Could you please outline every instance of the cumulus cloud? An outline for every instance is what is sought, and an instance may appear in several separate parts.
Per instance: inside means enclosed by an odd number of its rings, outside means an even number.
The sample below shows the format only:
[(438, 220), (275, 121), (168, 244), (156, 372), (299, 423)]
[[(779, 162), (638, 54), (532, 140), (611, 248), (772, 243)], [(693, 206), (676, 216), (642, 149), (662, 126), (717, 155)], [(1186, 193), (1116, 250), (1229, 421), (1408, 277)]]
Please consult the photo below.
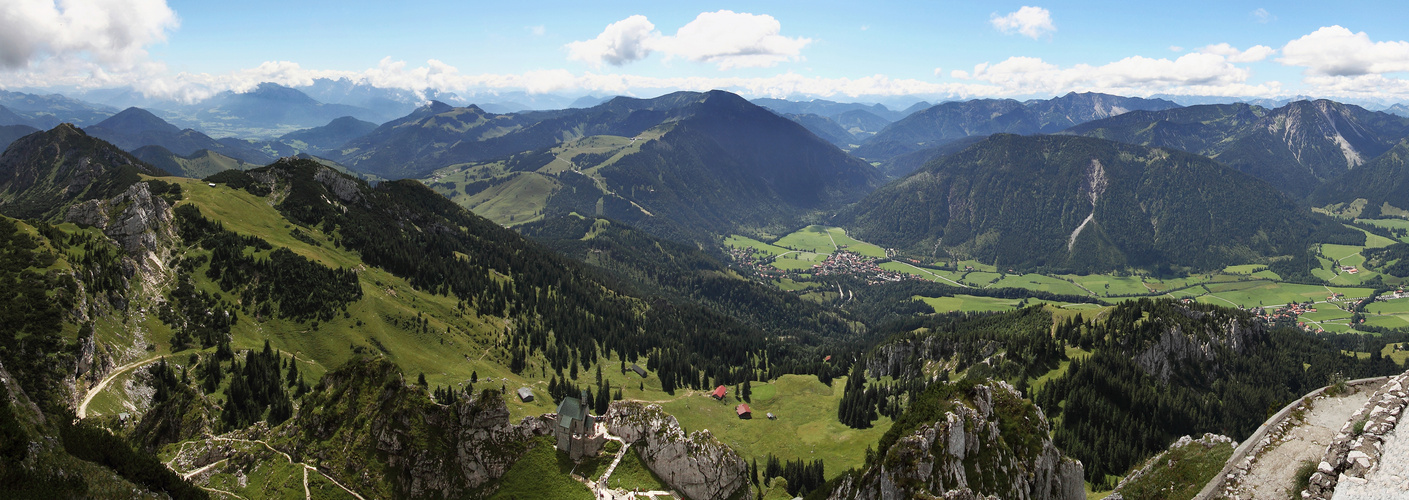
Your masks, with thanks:
[(1354, 33), (1343, 27), (1335, 25), (1328, 27), (1323, 27), (1311, 33), (1289, 42), (1281, 49), (1283, 56), (1277, 60), (1285, 65), (1306, 67), (1307, 75), (1352, 76), (1403, 71), (1409, 71), (1409, 41), (1389, 41), (1373, 42), (1365, 32)]
[(660, 34), (654, 31), (655, 27), (644, 15), (634, 15), (609, 25), (595, 39), (570, 42), (566, 46), (569, 52), (569, 59), (582, 61), (598, 67), (603, 63), (619, 66), (642, 59), (650, 54), (652, 41), (659, 38)]
[(1225, 57), (1229, 62), (1236, 63), (1246, 63), (1262, 61), (1277, 51), (1270, 47), (1262, 45), (1257, 45), (1245, 50), (1239, 50), (1226, 43), (1221, 43), (1214, 45), (1210, 45), (1198, 50), (1202, 53), (1219, 55)]
[(1050, 11), (1044, 8), (1029, 6), (1025, 6), (1016, 11), (1000, 17), (996, 12), (991, 17), (991, 24), (1000, 31), (1006, 34), (1018, 33), (1036, 39), (1045, 34), (1051, 34), (1057, 30), (1051, 18)]
[(701, 14), (669, 36), (661, 34), (645, 16), (635, 15), (610, 25), (594, 39), (572, 42), (566, 45), (570, 59), (586, 62), (598, 68), (603, 63), (617, 66), (643, 59), (654, 52), (661, 52), (668, 57), (681, 57), (697, 62), (713, 63), (721, 70), (748, 67), (769, 67), (785, 61), (801, 59), (801, 49), (813, 41), (807, 38), (782, 36), (780, 22), (771, 16), (721, 10)]
[(23, 68), (39, 60), (49, 58), (67, 59), (80, 58), (97, 63), (102, 68), (129, 70), (145, 62), (147, 45), (165, 40), (167, 31), (176, 28), (180, 22), (164, 0), (70, 0), (57, 2), (50, 0), (4, 0), (0, 5), (0, 68)]

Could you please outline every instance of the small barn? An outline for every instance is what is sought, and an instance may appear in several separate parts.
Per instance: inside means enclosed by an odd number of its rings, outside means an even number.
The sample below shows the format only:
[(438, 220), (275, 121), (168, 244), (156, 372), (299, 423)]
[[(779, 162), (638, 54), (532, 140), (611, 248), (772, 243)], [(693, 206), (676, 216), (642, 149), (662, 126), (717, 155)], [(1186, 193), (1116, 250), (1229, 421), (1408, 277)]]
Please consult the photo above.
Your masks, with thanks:
[(529, 387), (522, 387), (517, 390), (517, 394), (521, 401), (526, 402), (531, 402), (535, 399), (532, 391)]
[(766, 415), (769, 420), (776, 420), (777, 418), (778, 417), (774, 414), (770, 412), (766, 413)]
[(645, 369), (636, 364), (631, 364), (630, 370), (634, 372), (642, 378), (646, 378), (648, 374)]
[(736, 413), (740, 419), (751, 419), (751, 409), (747, 403), (742, 403), (736, 406)]
[(727, 387), (723, 385), (719, 385), (710, 395), (717, 400), (721, 401), (726, 397), (727, 393)]

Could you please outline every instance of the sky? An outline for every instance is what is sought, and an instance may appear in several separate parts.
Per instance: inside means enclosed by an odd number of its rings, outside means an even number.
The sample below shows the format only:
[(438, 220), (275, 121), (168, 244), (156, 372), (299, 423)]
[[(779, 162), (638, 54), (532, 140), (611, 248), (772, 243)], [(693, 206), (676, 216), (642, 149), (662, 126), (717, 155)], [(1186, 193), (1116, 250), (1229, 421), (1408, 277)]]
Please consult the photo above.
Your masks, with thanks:
[(1306, 96), (1409, 103), (1409, 2), (1134, 2), (1128, 1), (917, 2), (763, 1), (735, 2), (430, 2), (263, 0), (220, 2), (205, 0), (5, 0), (0, 3), (0, 89), (132, 88), (150, 97), (193, 101), (225, 90), (246, 91), (265, 81), (300, 87), (318, 78), (346, 78), (374, 86), (478, 94), (520, 91), (535, 94), (652, 96), (675, 90), (726, 89), (751, 97), (823, 98), (846, 101), (901, 96), (936, 98), (1041, 97), (1088, 91), (1139, 96), (1160, 94), (1256, 97)]

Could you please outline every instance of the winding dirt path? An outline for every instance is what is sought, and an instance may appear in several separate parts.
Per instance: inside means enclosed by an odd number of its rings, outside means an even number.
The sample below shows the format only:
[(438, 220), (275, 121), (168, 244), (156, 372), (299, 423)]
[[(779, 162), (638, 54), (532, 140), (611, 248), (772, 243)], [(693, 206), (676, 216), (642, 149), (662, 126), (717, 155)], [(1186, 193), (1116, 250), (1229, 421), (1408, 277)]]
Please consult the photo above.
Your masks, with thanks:
[(83, 400), (76, 410), (76, 415), (78, 419), (84, 419), (87, 415), (87, 408), (94, 398), (114, 379), (119, 376), (136, 368), (159, 360), (163, 356), (154, 356), (146, 358), (123, 365), (113, 370), (102, 380), (96, 385), (88, 390)]
[[(317, 468), (302, 462), (295, 462), (290, 455), (273, 447), (263, 440), (250, 440), (235, 438), (220, 437), (218, 436), (210, 439), (217, 441), (238, 442), (250, 444), (259, 444), (274, 452), (284, 456), (289, 463), (302, 466), (304, 470), (304, 482), (305, 492), (307, 496), (311, 497), (307, 483), (307, 472), (311, 470), (318, 473), (331, 482), (351, 495), (359, 500), (366, 500), (364, 497), (352, 490)], [(213, 464), (204, 467), (197, 470), (208, 469)], [(189, 477), (194, 476), (197, 472), (192, 472)]]

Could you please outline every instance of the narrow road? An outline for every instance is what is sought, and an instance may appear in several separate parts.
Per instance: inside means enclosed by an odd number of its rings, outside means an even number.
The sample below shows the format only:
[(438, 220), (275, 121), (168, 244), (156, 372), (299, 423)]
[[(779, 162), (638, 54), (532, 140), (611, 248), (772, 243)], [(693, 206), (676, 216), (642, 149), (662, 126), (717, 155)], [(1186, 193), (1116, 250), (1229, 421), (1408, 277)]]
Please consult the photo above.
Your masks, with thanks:
[(832, 234), (831, 230), (826, 230), (827, 235), (828, 233), (829, 239), (833, 245), (835, 250), (839, 252), (840, 248), (835, 241), (835, 240)]
[(934, 273), (902, 261), (895, 261), (919, 271), (930, 275), (936, 278), (946, 281), (960, 287), (967, 288), (971, 288), (970, 286), (957, 282), (946, 277), (940, 276)]

